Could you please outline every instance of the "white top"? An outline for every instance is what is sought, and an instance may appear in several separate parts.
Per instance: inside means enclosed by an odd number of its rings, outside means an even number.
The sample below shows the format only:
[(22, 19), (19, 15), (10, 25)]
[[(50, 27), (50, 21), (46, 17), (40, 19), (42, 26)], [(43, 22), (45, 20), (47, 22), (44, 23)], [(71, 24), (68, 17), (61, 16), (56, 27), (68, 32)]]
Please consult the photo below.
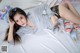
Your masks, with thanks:
[(38, 30), (43, 29), (52, 29), (53, 25), (52, 27), (51, 18), (51, 16), (55, 15), (54, 14), (50, 9), (48, 5), (44, 4), (43, 4), (41, 5), (40, 5), (30, 10), (30, 12), (28, 14), (28, 18), (35, 26), (36, 24), (36, 28), (34, 30), (30, 27), (29, 26), (23, 27), (22, 27), (16, 32), (20, 35), (22, 35), (26, 33), (28, 34), (33, 32), (38, 29)]

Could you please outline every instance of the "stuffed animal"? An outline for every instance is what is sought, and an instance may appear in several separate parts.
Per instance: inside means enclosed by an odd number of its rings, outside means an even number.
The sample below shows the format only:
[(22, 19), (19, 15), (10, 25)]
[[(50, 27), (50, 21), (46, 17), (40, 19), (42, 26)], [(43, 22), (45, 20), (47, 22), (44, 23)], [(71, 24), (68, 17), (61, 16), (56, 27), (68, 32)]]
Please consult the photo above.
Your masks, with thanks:
[(0, 19), (4, 20), (4, 21), (8, 22), (8, 15), (9, 11), (11, 8), (11, 7), (7, 5), (8, 6), (5, 6), (2, 10), (1, 12), (0, 10)]

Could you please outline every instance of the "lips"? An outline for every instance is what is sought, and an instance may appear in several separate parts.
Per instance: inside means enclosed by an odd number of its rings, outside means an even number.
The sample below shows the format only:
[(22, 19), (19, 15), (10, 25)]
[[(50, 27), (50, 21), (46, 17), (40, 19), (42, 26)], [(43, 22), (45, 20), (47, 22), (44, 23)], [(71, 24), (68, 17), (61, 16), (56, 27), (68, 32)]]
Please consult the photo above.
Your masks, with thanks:
[(21, 24), (24, 25), (26, 23)]
[(26, 23), (23, 23), (22, 26), (26, 26)]

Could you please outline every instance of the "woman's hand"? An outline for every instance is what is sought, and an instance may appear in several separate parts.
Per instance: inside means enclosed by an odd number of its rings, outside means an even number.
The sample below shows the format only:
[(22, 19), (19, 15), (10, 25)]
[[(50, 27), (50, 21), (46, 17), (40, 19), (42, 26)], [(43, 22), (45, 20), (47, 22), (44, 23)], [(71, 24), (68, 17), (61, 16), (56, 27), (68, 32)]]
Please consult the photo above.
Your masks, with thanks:
[(10, 25), (8, 36), (8, 42), (14, 41), (13, 40), (13, 27), (15, 23), (15, 22), (10, 19), (10, 17), (8, 17), (8, 21)]
[(52, 16), (51, 18), (51, 22), (52, 22), (54, 28), (56, 26), (58, 22), (58, 18), (56, 16)]
[(16, 22), (12, 21), (8, 16), (8, 21), (11, 27), (13, 27), (15, 23)]

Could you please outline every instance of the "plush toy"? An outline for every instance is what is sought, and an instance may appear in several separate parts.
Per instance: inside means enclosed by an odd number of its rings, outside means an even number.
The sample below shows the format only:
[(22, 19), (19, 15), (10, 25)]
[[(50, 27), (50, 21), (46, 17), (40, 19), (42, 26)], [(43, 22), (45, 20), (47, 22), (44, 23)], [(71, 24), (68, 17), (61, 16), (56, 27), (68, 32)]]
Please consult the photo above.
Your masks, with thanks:
[(7, 6), (4, 7), (0, 13), (0, 19), (4, 20), (4, 21), (8, 22), (8, 15), (9, 11), (11, 8), (11, 7), (7, 5)]
[(0, 19), (2, 19), (2, 18), (6, 12), (3, 8), (1, 12), (0, 10)]

